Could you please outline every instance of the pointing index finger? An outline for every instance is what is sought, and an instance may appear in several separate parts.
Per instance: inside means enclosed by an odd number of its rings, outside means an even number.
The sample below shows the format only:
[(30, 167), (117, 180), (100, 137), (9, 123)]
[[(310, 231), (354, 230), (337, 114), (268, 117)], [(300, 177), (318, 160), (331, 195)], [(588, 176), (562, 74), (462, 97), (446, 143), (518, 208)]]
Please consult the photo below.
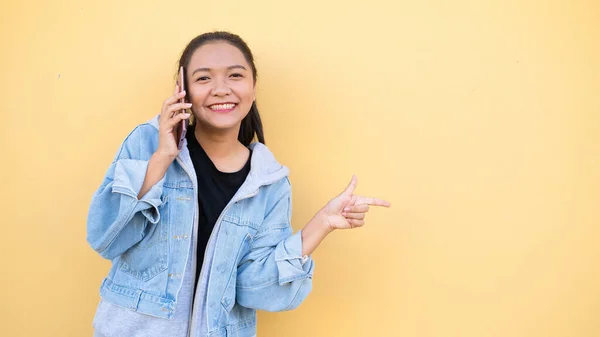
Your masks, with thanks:
[(358, 196), (356, 200), (355, 204), (359, 205), (362, 204), (366, 204), (376, 206), (390, 207), (391, 203), (385, 200), (372, 197), (370, 197)]

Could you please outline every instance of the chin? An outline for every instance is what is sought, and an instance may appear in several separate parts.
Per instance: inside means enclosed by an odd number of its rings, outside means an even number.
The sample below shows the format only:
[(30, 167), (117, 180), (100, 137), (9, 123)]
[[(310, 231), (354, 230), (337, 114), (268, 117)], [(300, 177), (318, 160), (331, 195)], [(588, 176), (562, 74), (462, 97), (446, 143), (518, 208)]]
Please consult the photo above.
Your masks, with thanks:
[(224, 116), (220, 118), (202, 119), (198, 119), (198, 123), (202, 124), (202, 125), (212, 129), (223, 130), (238, 129), (242, 119), (238, 118), (239, 117), (233, 118), (223, 118)]
[(208, 109), (202, 109), (199, 114), (201, 118), (196, 117), (197, 122), (210, 129), (225, 130), (233, 129), (234, 128), (238, 130), (242, 120), (248, 115), (250, 108), (251, 107), (247, 107), (247, 113), (241, 113), (241, 111), (244, 111), (246, 107), (244, 106), (241, 110), (239, 105), (234, 110), (228, 113), (217, 113)]

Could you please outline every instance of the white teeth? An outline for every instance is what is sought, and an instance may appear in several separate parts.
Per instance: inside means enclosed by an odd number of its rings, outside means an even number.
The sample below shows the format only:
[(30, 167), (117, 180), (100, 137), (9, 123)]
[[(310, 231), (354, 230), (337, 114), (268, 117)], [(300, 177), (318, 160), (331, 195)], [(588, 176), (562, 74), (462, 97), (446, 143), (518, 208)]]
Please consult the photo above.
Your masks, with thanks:
[(209, 107), (213, 110), (226, 110), (234, 108), (235, 104), (215, 104), (217, 105), (212, 105)]

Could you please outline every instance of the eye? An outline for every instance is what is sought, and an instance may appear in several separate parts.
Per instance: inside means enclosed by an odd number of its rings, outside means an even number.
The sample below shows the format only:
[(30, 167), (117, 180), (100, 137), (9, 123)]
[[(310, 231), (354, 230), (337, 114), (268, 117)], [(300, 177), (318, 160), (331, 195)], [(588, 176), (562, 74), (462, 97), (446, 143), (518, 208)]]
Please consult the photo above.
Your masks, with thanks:
[(243, 78), (243, 75), (239, 73), (234, 73), (230, 75), (231, 77), (238, 78)]
[(202, 76), (198, 78), (197, 81), (206, 81), (210, 78), (206, 76)]

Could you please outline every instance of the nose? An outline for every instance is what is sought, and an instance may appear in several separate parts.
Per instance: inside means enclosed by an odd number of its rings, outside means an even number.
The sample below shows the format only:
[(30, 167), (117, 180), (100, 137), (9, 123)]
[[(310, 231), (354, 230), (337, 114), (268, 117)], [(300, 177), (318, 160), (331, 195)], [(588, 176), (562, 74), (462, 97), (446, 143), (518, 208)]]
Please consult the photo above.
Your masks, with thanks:
[(219, 97), (228, 95), (232, 92), (230, 88), (225, 81), (221, 80), (216, 80), (212, 82), (214, 83), (211, 94), (214, 96), (219, 96)]

